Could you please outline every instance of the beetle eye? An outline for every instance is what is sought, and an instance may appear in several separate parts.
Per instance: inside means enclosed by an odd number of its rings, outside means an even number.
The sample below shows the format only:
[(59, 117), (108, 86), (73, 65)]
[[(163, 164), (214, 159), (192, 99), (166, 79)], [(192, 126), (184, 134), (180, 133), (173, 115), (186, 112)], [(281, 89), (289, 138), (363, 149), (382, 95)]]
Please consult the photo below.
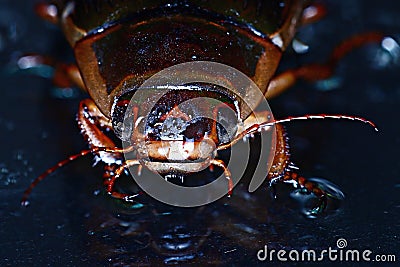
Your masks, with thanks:
[(227, 124), (230, 122), (222, 122), (222, 120), (216, 122), (212, 119), (208, 118), (196, 118), (189, 122), (183, 134), (186, 141), (201, 141), (206, 135), (210, 136), (214, 123), (216, 123), (217, 133), (218, 145), (226, 143), (229, 143), (235, 134), (237, 129), (236, 124), (236, 119), (234, 124)]
[(186, 128), (184, 132), (184, 136), (186, 140), (195, 141), (200, 141), (204, 138), (205, 134), (211, 130), (211, 127), (210, 120), (206, 118), (197, 118), (193, 120), (192, 120)]

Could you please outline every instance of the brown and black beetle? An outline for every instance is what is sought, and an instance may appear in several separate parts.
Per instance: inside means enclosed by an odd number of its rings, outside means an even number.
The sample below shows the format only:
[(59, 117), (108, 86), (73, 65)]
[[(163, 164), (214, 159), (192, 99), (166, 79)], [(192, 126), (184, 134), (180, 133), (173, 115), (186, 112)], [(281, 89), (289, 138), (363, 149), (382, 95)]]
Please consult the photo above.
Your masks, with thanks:
[[(241, 1), (229, 0), (219, 1), (189, 0), (185, 1), (149, 0), (138, 1), (116, 0), (59, 0), (51, 3), (38, 5), (37, 11), (43, 18), (60, 25), (75, 54), (76, 65), (57, 64), (56, 70), (63, 70), (64, 76), (58, 79), (74, 83), (89, 93), (90, 97), (81, 102), (78, 113), (78, 125), (91, 148), (60, 162), (37, 178), (25, 192), (22, 203), (27, 205), (27, 198), (34, 186), (55, 169), (80, 156), (94, 152), (105, 164), (105, 183), (109, 194), (117, 198), (128, 200), (132, 197), (114, 190), (114, 182), (126, 167), (140, 164), (155, 172), (164, 173), (179, 173), (196, 172), (198, 167), (215, 165), (222, 168), (230, 182), (230, 173), (224, 162), (212, 157), (216, 152), (230, 147), (239, 140), (269, 125), (275, 125), (276, 135), (276, 151), (271, 168), (267, 176), (271, 184), (280, 181), (294, 183), (319, 198), (319, 204), (311, 211), (318, 214), (325, 208), (327, 195), (318, 185), (297, 174), (291, 163), (287, 134), (279, 123), (296, 119), (325, 118), (341, 118), (361, 121), (374, 126), (372, 122), (359, 117), (339, 115), (310, 115), (271, 121), (266, 117), (263, 123), (255, 124), (252, 113), (239, 110), (245, 127), (231, 139), (224, 140), (224, 136), (212, 121), (194, 121), (188, 115), (173, 108), (183, 99), (198, 95), (214, 98), (226, 98), (225, 103), (232, 105), (236, 100), (222, 90), (200, 85), (189, 86), (184, 90), (177, 90), (166, 96), (164, 106), (159, 105), (154, 124), (147, 133), (152, 159), (151, 164), (140, 160), (125, 162), (123, 156), (124, 149), (118, 149), (113, 141), (104, 133), (104, 129), (112, 129), (120, 138), (121, 108), (125, 106), (128, 97), (147, 79), (157, 72), (176, 64), (194, 61), (209, 61), (221, 63), (234, 67), (247, 75), (262, 91), (266, 99), (270, 99), (291, 86), (299, 79), (310, 81), (322, 80), (330, 77), (337, 62), (352, 49), (369, 42), (379, 42), (383, 36), (378, 33), (361, 34), (344, 42), (335, 49), (327, 62), (322, 64), (311, 64), (275, 75), (283, 53), (294, 37), (298, 27), (318, 19), (324, 11), (323, 7), (299, 0)], [(183, 136), (193, 141), (193, 148), (187, 157), (202, 161), (197, 165), (186, 165), (185, 159), (175, 158), (173, 163), (169, 162), (173, 154), (162, 155), (157, 148), (161, 145), (172, 147), (177, 140), (168, 140), (160, 138), (162, 129), (156, 127), (157, 122), (163, 122), (171, 118), (185, 121)], [(39, 55), (24, 58), (41, 65), (44, 61)], [(206, 144), (206, 154), (199, 152), (199, 144)], [(252, 99), (257, 104), (261, 99)], [(229, 183), (229, 192), (233, 189)]]

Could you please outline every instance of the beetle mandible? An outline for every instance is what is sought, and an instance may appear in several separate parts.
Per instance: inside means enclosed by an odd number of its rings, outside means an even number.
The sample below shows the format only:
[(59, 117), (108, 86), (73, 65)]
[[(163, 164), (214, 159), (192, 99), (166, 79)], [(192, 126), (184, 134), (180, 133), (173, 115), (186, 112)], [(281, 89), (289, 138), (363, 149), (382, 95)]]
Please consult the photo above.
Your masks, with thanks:
[[(26, 205), (28, 196), (36, 184), (58, 168), (81, 156), (93, 153), (106, 164), (104, 180), (108, 193), (113, 197), (130, 201), (132, 196), (118, 192), (114, 188), (115, 181), (127, 167), (141, 164), (155, 172), (164, 173), (170, 171), (183, 174), (197, 171), (182, 162), (166, 168), (164, 161), (170, 158), (157, 152), (157, 142), (171, 147), (173, 140), (160, 140), (160, 134), (146, 137), (153, 142), (152, 165), (148, 165), (139, 159), (135, 161), (124, 161), (123, 155), (124, 149), (117, 148), (114, 142), (104, 134), (104, 129), (112, 129), (121, 139), (121, 107), (125, 106), (127, 97), (132, 95), (142, 82), (163, 69), (181, 63), (195, 61), (213, 61), (231, 66), (246, 74), (262, 91), (266, 99), (271, 99), (293, 85), (299, 78), (311, 82), (325, 79), (331, 76), (338, 61), (351, 50), (366, 43), (379, 41), (384, 37), (378, 33), (361, 34), (347, 40), (337, 47), (325, 64), (311, 64), (276, 75), (276, 71), (283, 53), (294, 37), (298, 27), (316, 20), (324, 13), (323, 7), (302, 0), (240, 1), (227, 0), (219, 1), (190, 0), (184, 1), (151, 0), (137, 1), (110, 0), (59, 0), (49, 4), (37, 5), (37, 13), (46, 20), (59, 24), (74, 52), (76, 65), (57, 64), (54, 68), (63, 76), (57, 80), (68, 81), (88, 92), (91, 98), (81, 101), (77, 117), (78, 123), (82, 133), (91, 148), (60, 162), (33, 181), (23, 196), (22, 204)], [(362, 121), (375, 127), (373, 123), (363, 118), (352, 116), (318, 114), (270, 121), (266, 116), (263, 123), (255, 124), (253, 113), (242, 111), (244, 127), (232, 140), (224, 141), (224, 136), (212, 121), (190, 122), (186, 114), (173, 109), (178, 104), (172, 95), (178, 94), (183, 98), (198, 94), (213, 98), (228, 97), (227, 102), (235, 102), (234, 96), (227, 96), (223, 90), (196, 84), (201, 90), (191, 90), (190, 86), (185, 90), (177, 91), (166, 97), (168, 103), (161, 108), (160, 115), (152, 118), (162, 123), (171, 118), (183, 120), (185, 127), (193, 127), (196, 133), (189, 131), (182, 132), (185, 138), (191, 138), (194, 147), (189, 156), (203, 162), (203, 165), (221, 167), (230, 182), (230, 173), (223, 161), (216, 159), (209, 160), (210, 155), (230, 147), (243, 138), (269, 125), (276, 125), (276, 150), (270, 170), (267, 175), (270, 185), (280, 181), (294, 183), (318, 197), (320, 203), (310, 212), (319, 213), (326, 208), (327, 195), (318, 185), (297, 174), (291, 162), (287, 135), (281, 123), (295, 119), (338, 118)], [(42, 56), (28, 56), (22, 59), (29, 60), (34, 64), (47, 64)], [(199, 144), (207, 143), (207, 155), (199, 155)], [(233, 185), (229, 183), (229, 195)], [(261, 99), (252, 99), (257, 103)]]

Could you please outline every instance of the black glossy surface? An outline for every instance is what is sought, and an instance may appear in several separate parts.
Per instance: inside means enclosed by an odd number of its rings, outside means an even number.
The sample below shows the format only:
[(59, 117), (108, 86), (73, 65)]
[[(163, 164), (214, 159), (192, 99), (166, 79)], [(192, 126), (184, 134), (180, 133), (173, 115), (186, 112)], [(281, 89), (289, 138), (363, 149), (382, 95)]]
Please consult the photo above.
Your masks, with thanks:
[[(273, 202), (268, 191), (260, 189), (253, 195), (248, 196), (242, 188), (236, 188), (233, 197), (198, 209), (185, 209), (171, 208), (149, 200), (151, 204), (141, 209), (127, 208), (102, 195), (101, 166), (93, 167), (91, 157), (80, 160), (58, 171), (34, 189), (29, 208), (20, 208), (19, 203), (23, 191), (36, 176), (59, 160), (86, 147), (74, 120), (80, 98), (55, 99), (51, 81), (21, 72), (12, 72), (16, 56), (29, 52), (49, 54), (66, 61), (72, 54), (58, 29), (41, 21), (33, 14), (31, 1), (14, 1), (2, 0), (0, 4), (0, 79), (1, 83), (0, 126), (0, 265), (25, 266), (73, 266), (99, 263), (103, 265), (156, 265), (177, 263), (187, 265), (191, 263), (221, 265), (270, 264), (257, 262), (256, 253), (266, 244), (273, 249), (324, 249), (330, 246), (335, 248), (337, 238), (346, 238), (349, 248), (364, 250), (369, 249), (378, 254), (395, 254), (399, 262), (400, 206), (400, 177), (398, 153), (400, 143), (398, 122), (400, 98), (399, 72), (400, 55), (388, 57), (392, 62), (378, 66), (377, 55), (385, 52), (379, 45), (368, 46), (349, 55), (339, 66), (336, 77), (341, 82), (335, 90), (323, 92), (313, 85), (302, 83), (280, 97), (270, 102), (276, 117), (309, 113), (338, 113), (358, 115), (374, 120), (380, 129), (378, 133), (363, 124), (344, 121), (293, 122), (288, 127), (291, 140), (293, 159), (306, 177), (323, 177), (337, 184), (347, 196), (340, 209), (314, 220), (306, 219), (300, 214), (295, 202), (288, 197), (289, 187), (278, 186), (278, 199)], [(369, 30), (380, 30), (400, 41), (399, 3), (392, 1), (327, 1), (329, 13), (326, 19), (301, 31), (300, 38), (311, 46), (307, 55), (297, 55), (290, 51), (284, 58), (282, 69), (314, 60), (323, 60), (335, 44), (353, 34)]]

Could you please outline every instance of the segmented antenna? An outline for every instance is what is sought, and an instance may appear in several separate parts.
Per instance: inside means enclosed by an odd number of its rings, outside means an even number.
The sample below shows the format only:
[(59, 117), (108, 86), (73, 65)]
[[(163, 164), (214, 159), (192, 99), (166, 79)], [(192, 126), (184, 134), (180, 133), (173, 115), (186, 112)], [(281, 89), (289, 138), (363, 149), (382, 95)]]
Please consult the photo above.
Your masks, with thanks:
[(316, 114), (314, 115), (308, 115), (293, 117), (288, 117), (283, 119), (277, 120), (275, 120), (271, 122), (267, 122), (259, 124), (259, 127), (268, 127), (278, 123), (283, 123), (295, 120), (300, 120), (319, 119), (344, 119), (348, 120), (359, 121), (368, 124), (372, 127), (373, 127), (375, 131), (379, 131), (375, 124), (371, 121), (361, 117), (354, 116), (342, 115), (320, 114)]
[(29, 196), (32, 191), (37, 185), (40, 182), (49, 175), (54, 172), (58, 169), (75, 160), (79, 158), (87, 155), (91, 153), (103, 152), (118, 153), (123, 153), (133, 151), (133, 147), (131, 146), (125, 149), (117, 148), (95, 147), (91, 149), (87, 150), (83, 150), (79, 153), (68, 157), (68, 158), (61, 161), (52, 167), (48, 169), (34, 180), (30, 185), (25, 191), (21, 200), (21, 205), (23, 206), (27, 206), (29, 205), (29, 201), (27, 200)]
[(269, 127), (279, 123), (284, 123), (296, 120), (324, 119), (343, 119), (355, 121), (359, 121), (367, 124), (374, 128), (375, 131), (379, 131), (375, 124), (371, 121), (361, 117), (345, 115), (337, 114), (305, 114), (307, 115), (293, 117), (289, 117), (282, 119), (264, 122), (259, 124), (255, 124), (245, 130), (239, 134), (229, 143), (218, 147), (217, 150), (223, 150), (230, 147), (238, 142), (238, 141), (247, 136), (264, 130)]

